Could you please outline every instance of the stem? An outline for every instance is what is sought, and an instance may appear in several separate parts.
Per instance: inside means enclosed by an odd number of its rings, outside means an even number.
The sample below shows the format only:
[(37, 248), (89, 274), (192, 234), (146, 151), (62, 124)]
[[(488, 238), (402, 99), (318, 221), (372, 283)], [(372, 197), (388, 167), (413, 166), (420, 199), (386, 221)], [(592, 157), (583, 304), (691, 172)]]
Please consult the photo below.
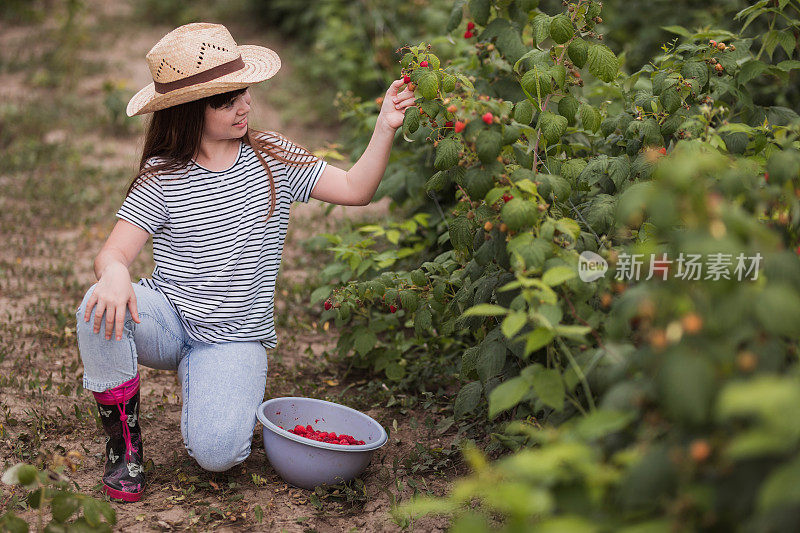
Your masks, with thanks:
[[(759, 60), (761, 55), (763, 52), (765, 47), (766, 41), (765, 37), (762, 36), (762, 44), (757, 55), (755, 59)], [(768, 33), (772, 31), (775, 23), (776, 17), (776, 16), (773, 12), (773, 16), (770, 24)]]
[(583, 318), (578, 315), (571, 301), (568, 296), (564, 293), (564, 298), (567, 302), (570, 308), (573, 317), (575, 318), (583, 324), (591, 329), (591, 332), (600, 347), (606, 349), (596, 331)]
[[(541, 127), (537, 131), (537, 135), (533, 150), (533, 160), (532, 169), (535, 173), (539, 172), (537, 170), (538, 148), (541, 135)], [(564, 55), (567, 49), (567, 42), (562, 47), (562, 51), (555, 64), (558, 65), (562, 63)], [(546, 97), (542, 106), (541, 107), (541, 113), (545, 112), (549, 103), (550, 98), (553, 93), (549, 93)]]
[(571, 352), (562, 339), (558, 337), (558, 342), (562, 352), (568, 359), (571, 365), (580, 379), (590, 407), (590, 411), (595, 411), (596, 407), (594, 401), (591, 391), (583, 371), (574, 359)]

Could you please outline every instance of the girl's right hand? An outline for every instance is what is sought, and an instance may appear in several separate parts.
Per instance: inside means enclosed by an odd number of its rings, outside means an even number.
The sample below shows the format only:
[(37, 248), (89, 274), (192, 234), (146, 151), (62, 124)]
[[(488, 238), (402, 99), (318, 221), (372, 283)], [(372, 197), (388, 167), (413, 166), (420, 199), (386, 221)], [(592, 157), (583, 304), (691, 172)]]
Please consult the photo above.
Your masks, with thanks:
[(126, 306), (130, 308), (130, 312), (134, 321), (140, 323), (137, 308), (136, 297), (132, 285), (128, 269), (121, 263), (116, 262), (107, 266), (86, 304), (86, 312), (83, 320), (88, 323), (93, 307), (97, 306), (94, 317), (94, 334), (99, 332), (104, 311), (106, 316), (106, 339), (111, 339), (112, 332), (116, 331), (116, 340), (122, 340), (123, 327), (126, 311)]

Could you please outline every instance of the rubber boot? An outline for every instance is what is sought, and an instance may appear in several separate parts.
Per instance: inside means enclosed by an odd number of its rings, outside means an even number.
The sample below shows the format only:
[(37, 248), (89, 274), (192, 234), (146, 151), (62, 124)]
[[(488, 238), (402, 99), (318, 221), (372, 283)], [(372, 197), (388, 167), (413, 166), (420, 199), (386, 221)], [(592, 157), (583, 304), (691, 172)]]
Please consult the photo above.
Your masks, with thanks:
[(139, 423), (139, 374), (136, 377), (114, 388), (101, 393), (94, 392), (103, 427), (106, 434), (106, 460), (103, 478), (103, 491), (111, 497), (128, 502), (134, 502), (140, 500), (145, 484), (141, 431)]

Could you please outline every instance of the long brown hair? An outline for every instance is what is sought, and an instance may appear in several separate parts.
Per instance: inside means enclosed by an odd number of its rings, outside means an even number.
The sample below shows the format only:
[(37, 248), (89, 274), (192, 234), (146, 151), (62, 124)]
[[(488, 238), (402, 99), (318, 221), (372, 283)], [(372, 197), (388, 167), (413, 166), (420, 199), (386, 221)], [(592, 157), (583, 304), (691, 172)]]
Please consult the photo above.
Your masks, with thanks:
[[(144, 144), (138, 172), (127, 189), (126, 198), (135, 187), (144, 184), (148, 179), (160, 174), (177, 173), (183, 170), (188, 171), (192, 159), (198, 151), (204, 126), (206, 104), (216, 109), (228, 104), (248, 88), (243, 88), (229, 92), (210, 96), (153, 112), (152, 117), (146, 127)], [(271, 191), (270, 209), (266, 221), (272, 216), (277, 203), (274, 179), (263, 153), (289, 164), (299, 166), (316, 163), (316, 159), (305, 147), (295, 144), (299, 151), (290, 151), (279, 144), (280, 140), (288, 140), (279, 133), (262, 131), (253, 129), (249, 127), (242, 138), (243, 142), (251, 147), (267, 172)], [(146, 164), (153, 157), (161, 158), (163, 162), (151, 165)], [(308, 156), (312, 156), (311, 160), (300, 160), (286, 158), (284, 154), (304, 159)], [(180, 177), (167, 180), (172, 182)]]

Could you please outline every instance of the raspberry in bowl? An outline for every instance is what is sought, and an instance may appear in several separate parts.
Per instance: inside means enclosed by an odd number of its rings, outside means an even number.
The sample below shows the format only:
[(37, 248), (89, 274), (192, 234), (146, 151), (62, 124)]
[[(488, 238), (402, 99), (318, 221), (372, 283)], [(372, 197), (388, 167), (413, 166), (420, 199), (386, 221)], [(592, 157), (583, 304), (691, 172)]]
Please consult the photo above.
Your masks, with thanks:
[(258, 407), (257, 418), (263, 426), (264, 447), (268, 459), (277, 472), (288, 484), (301, 488), (313, 490), (318, 485), (343, 483), (355, 478), (367, 467), (375, 450), (383, 446), (389, 440), (386, 431), (377, 421), (365, 414), (343, 405), (323, 400), (300, 397), (280, 397), (265, 401)]

